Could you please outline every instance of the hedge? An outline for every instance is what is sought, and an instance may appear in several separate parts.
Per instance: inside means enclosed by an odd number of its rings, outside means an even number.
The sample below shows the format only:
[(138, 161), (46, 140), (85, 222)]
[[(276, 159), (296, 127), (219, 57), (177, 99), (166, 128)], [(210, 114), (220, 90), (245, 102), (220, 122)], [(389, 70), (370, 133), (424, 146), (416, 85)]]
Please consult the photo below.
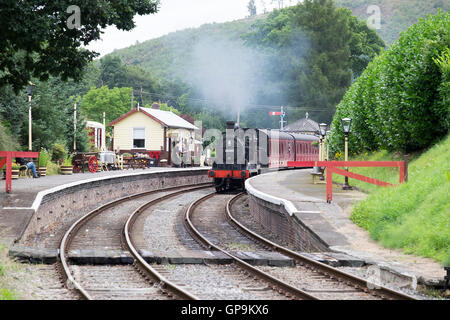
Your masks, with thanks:
[(374, 150), (382, 148), (387, 150), (408, 152), (424, 149), (448, 133), (450, 110), (449, 106), (450, 90), (450, 13), (440, 11), (435, 15), (429, 15), (426, 19), (422, 19), (402, 34), (397, 42), (370, 63), (363, 73), (350, 88), (337, 108), (331, 127), (330, 141), (332, 152), (342, 151), (344, 140), (340, 118), (352, 117), (352, 132), (350, 136), (350, 149), (355, 153), (365, 150)]

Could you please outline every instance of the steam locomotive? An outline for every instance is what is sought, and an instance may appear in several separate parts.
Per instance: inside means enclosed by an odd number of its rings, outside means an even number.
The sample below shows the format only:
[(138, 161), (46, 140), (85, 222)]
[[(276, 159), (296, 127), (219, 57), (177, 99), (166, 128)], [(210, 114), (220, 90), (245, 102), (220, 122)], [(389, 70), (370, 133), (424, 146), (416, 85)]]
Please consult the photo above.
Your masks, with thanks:
[(318, 161), (319, 155), (319, 148), (312, 144), (320, 139), (316, 136), (284, 132), (279, 130), (242, 128), (237, 127), (234, 122), (227, 122), (227, 128), (225, 133), (217, 140), (216, 149), (216, 156), (211, 170), (208, 171), (208, 176), (214, 179), (214, 184), (217, 192), (222, 192), (227, 190), (240, 188), (244, 189), (245, 180), (251, 177), (261, 173), (286, 169), (288, 161)]

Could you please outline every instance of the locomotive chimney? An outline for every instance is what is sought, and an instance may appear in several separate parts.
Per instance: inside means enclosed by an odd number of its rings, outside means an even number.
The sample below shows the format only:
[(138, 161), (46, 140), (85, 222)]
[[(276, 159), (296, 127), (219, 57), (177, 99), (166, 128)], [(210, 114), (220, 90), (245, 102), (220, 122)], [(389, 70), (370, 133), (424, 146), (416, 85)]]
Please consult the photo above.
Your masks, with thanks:
[(233, 121), (227, 121), (226, 124), (226, 129), (235, 129), (235, 122)]

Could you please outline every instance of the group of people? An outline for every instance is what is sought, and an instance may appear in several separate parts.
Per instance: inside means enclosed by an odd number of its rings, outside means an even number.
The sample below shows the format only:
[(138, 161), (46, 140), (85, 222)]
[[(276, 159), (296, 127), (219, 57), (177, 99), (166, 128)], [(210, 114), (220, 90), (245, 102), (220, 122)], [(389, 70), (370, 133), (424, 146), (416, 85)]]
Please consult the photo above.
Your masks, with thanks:
[(28, 169), (31, 169), (32, 173), (34, 178), (39, 178), (39, 176), (38, 176), (35, 164), (31, 159), (25, 158), (16, 158), (16, 163), (17, 163), (21, 166), (27, 166)]

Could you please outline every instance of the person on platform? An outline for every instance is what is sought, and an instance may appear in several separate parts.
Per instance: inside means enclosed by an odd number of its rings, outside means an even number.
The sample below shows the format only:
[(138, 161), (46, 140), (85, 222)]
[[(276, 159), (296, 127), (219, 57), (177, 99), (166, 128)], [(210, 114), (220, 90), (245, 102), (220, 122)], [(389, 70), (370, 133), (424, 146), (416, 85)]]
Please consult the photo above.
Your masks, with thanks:
[(20, 165), (22, 166), (25, 165), (27, 166), (27, 168), (32, 170), (33, 176), (35, 178), (39, 178), (39, 176), (37, 174), (36, 167), (34, 163), (31, 159), (21, 158), (16, 158), (16, 162)]

